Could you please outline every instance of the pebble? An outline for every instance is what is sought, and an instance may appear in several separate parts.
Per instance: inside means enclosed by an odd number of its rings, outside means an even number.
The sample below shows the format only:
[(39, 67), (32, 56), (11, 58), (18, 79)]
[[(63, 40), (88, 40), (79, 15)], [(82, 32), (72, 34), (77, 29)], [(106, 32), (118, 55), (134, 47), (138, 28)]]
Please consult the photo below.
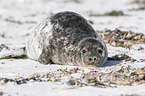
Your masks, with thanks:
[(77, 85), (77, 81), (75, 80), (69, 80), (69, 81), (65, 83), (68, 85)]

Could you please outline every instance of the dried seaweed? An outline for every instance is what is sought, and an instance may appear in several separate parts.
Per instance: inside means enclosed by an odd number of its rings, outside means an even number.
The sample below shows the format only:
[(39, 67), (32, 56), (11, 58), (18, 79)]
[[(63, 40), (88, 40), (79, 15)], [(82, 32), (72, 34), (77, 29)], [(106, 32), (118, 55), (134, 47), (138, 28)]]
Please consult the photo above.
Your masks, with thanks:
[(89, 16), (127, 16), (121, 11), (117, 11), (113, 10), (113, 11), (102, 14), (100, 14), (90, 13)]
[(120, 47), (124, 47), (128, 48), (132, 46), (134, 44), (144, 44), (145, 42), (145, 35), (141, 33), (135, 33), (132, 31), (131, 30), (127, 31), (122, 31), (116, 28), (116, 29), (112, 31), (113, 30), (108, 30), (110, 29), (103, 31), (98, 31), (98, 32), (104, 40), (107, 44), (108, 43), (113, 46)]
[[(71, 77), (69, 80), (65, 81), (67, 85), (74, 86), (82, 87), (85, 86), (92, 86), (104, 88), (107, 87), (116, 87), (116, 85), (127, 85), (131, 86), (135, 84), (140, 84), (145, 83), (145, 67), (139, 68), (133, 68), (130, 66), (120, 66), (120, 68), (116, 70), (116, 65), (115, 67), (105, 68), (106, 69), (100, 68), (95, 67), (91, 69), (90, 68), (90, 72), (84, 73), (84, 70), (80, 68), (66, 69), (58, 69), (57, 71), (53, 72), (46, 73), (44, 74), (40, 73), (36, 73), (32, 75), (27, 78), (25, 78), (21, 77), (12, 79), (4, 78), (0, 78), (0, 84), (3, 85), (4, 85), (9, 82), (15, 82), (13, 83), (19, 85), (21, 84), (25, 84), (29, 82), (60, 82), (64, 85), (63, 78), (69, 75)], [(81, 74), (80, 77), (74, 77), (70, 75), (72, 74), (79, 74), (77, 73)], [(102, 71), (103, 70), (105, 71)]]

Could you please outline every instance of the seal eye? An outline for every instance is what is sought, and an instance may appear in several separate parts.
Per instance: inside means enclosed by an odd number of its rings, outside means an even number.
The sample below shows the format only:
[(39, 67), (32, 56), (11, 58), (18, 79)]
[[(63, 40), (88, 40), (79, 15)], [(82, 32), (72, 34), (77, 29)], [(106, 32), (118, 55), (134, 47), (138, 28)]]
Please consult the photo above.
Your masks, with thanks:
[(84, 54), (88, 51), (85, 49), (83, 49), (82, 52)]
[(98, 49), (98, 53), (102, 55), (103, 51), (100, 49)]

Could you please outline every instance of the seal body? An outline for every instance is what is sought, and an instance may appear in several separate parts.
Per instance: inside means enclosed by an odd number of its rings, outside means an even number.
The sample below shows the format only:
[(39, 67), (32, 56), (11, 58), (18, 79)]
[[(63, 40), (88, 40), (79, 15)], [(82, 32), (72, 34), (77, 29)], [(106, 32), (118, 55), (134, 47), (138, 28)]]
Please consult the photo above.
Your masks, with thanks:
[(27, 53), (28, 57), (39, 62), (44, 64), (53, 63), (61, 64), (74, 65), (83, 66), (90, 65), (99, 66), (103, 65), (105, 61), (106, 61), (108, 56), (107, 49), (106, 45), (100, 36), (96, 33), (87, 20), (78, 14), (74, 12), (64, 11), (65, 12), (60, 12), (53, 15), (49, 18), (48, 18), (38, 25), (33, 31), (27, 45)]

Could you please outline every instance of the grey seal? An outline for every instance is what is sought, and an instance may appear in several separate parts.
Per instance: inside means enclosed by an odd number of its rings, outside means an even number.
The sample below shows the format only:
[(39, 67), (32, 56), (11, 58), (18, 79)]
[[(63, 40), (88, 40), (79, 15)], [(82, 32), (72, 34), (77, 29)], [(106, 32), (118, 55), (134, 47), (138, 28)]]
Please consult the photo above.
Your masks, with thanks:
[(28, 57), (41, 63), (44, 64), (54, 63), (59, 64), (73, 65), (82, 66), (91, 65), (98, 66), (102, 66), (107, 59), (108, 55), (107, 48), (105, 43), (103, 40), (97, 33), (86, 19), (80, 15), (74, 12), (66, 11), (62, 11), (64, 12), (59, 12), (49, 17), (37, 26), (33, 31), (29, 40), (26, 48)]

